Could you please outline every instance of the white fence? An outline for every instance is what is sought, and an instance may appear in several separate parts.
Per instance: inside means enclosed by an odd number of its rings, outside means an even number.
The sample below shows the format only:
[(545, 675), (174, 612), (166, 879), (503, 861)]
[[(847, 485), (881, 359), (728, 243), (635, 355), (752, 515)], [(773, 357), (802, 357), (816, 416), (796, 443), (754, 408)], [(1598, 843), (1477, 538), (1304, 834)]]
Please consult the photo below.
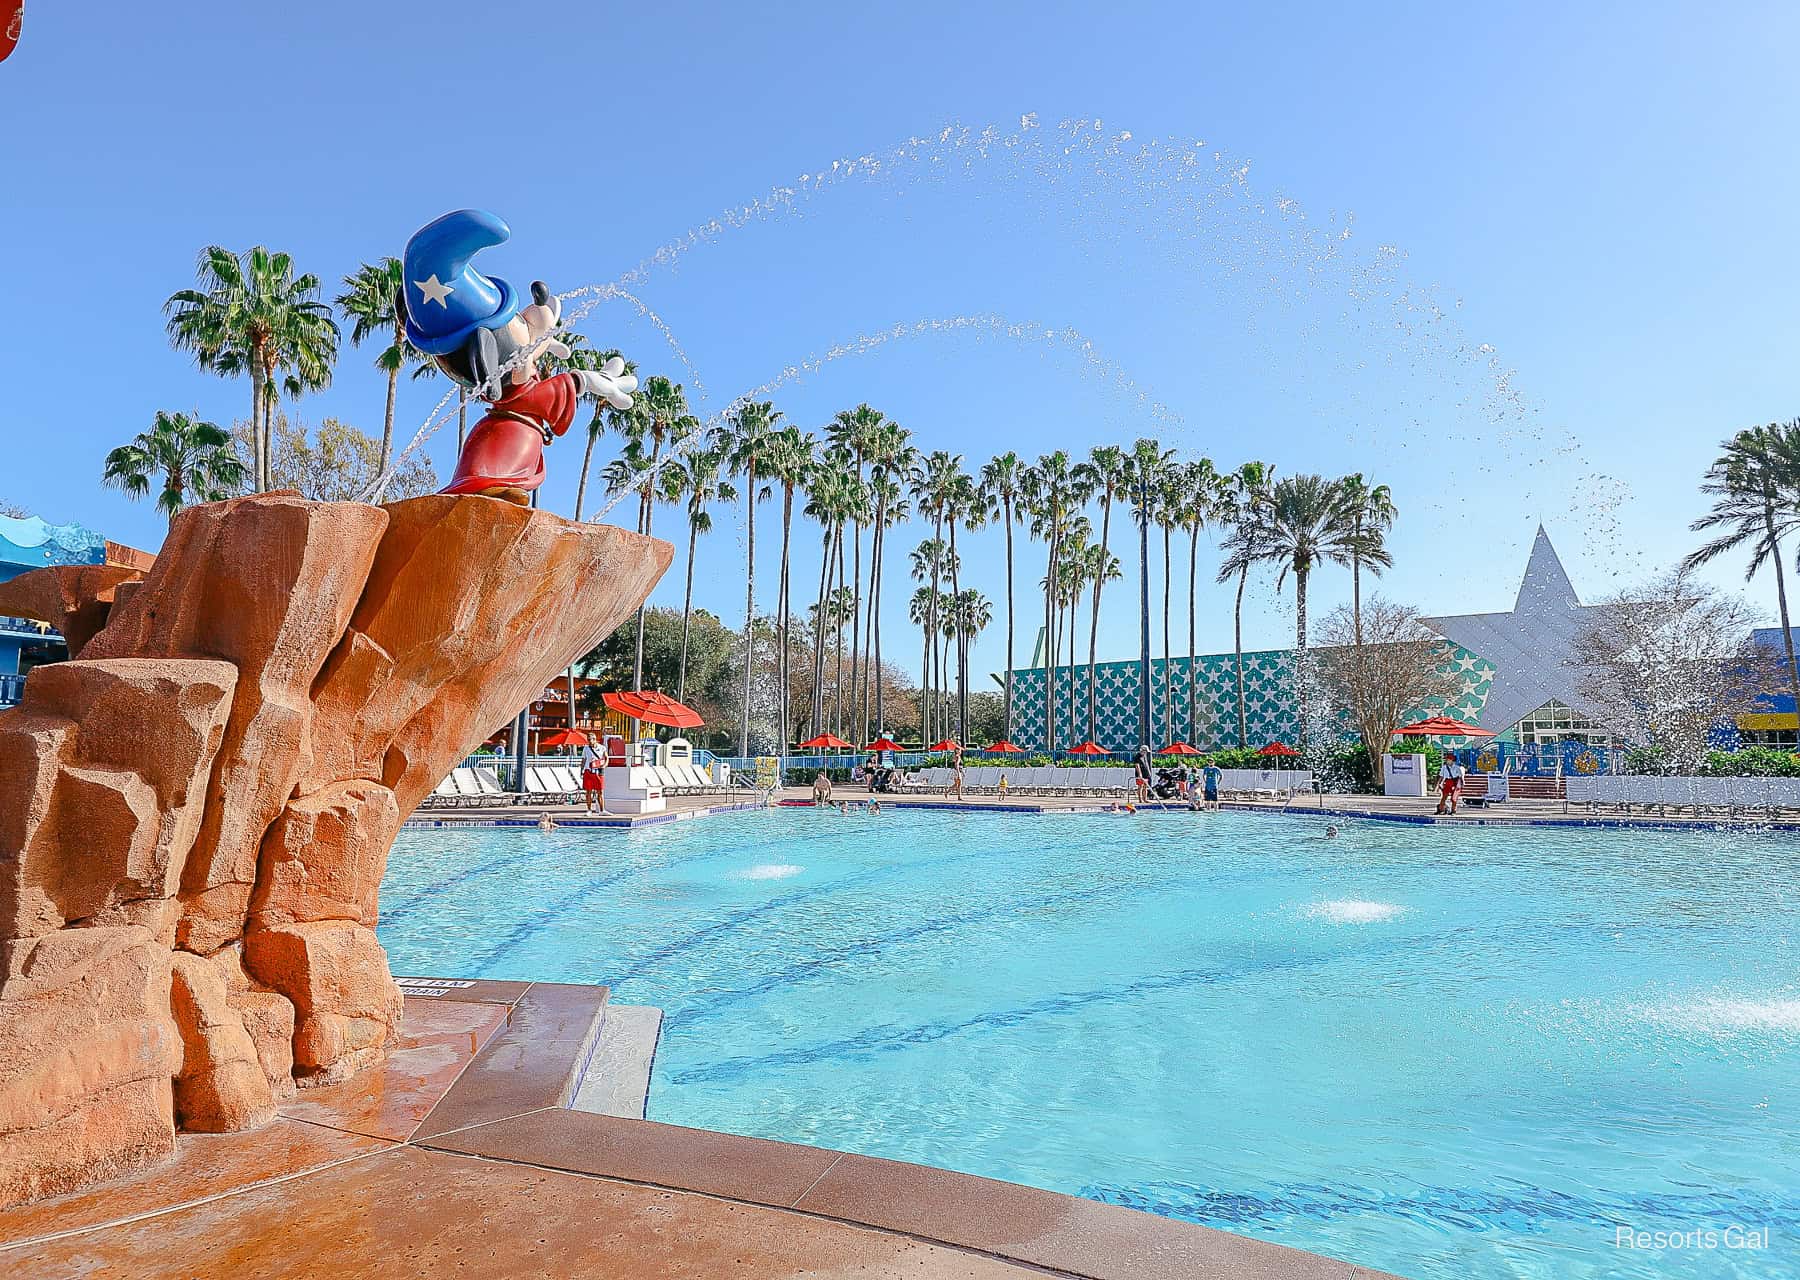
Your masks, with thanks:
[(1567, 799), (1571, 804), (1602, 805), (1623, 809), (1691, 810), (1754, 811), (1800, 810), (1800, 778), (1758, 777), (1629, 776), (1568, 776), (1564, 779)]

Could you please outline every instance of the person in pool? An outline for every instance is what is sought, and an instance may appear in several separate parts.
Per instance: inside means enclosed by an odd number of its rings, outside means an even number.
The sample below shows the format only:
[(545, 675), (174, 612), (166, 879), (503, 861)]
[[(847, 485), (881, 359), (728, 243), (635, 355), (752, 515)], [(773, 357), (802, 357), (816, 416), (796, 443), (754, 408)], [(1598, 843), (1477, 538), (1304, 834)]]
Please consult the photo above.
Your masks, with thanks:
[(816, 775), (813, 785), (813, 802), (815, 806), (829, 803), (831, 797), (832, 785), (825, 771), (821, 770)]

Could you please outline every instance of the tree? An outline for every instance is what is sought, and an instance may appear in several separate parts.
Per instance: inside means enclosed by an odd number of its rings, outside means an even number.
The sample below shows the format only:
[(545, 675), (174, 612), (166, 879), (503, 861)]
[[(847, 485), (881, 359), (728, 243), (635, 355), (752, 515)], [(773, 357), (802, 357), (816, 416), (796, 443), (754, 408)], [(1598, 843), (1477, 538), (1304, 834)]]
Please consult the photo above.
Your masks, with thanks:
[(1336, 705), (1350, 709), (1360, 737), (1373, 760), (1389, 750), (1396, 730), (1423, 707), (1437, 713), (1467, 692), (1464, 679), (1455, 672), (1453, 647), (1429, 629), (1414, 609), (1372, 594), (1359, 611), (1352, 606), (1339, 606), (1322, 621), (1317, 659), (1320, 685)]
[(1267, 502), (1275, 468), (1263, 462), (1245, 462), (1227, 478), (1221, 520), (1230, 528), (1224, 546), (1226, 554), (1216, 579), (1221, 584), (1235, 578), (1237, 582), (1234, 607), (1234, 668), (1238, 732), (1237, 745), (1240, 749), (1248, 746), (1242, 635), (1242, 614), (1244, 593), (1250, 568), (1261, 561), (1257, 516), (1259, 508)]
[(790, 550), (795, 495), (806, 480), (814, 464), (814, 438), (791, 425), (776, 433), (767, 452), (765, 470), (782, 491), (782, 539), (778, 586), (777, 639), (779, 662), (777, 678), (781, 701), (780, 718), (784, 734), (794, 731), (790, 699), (792, 691), (792, 660), (791, 627), (792, 619)]
[(200, 368), (226, 376), (248, 373), (253, 387), (254, 487), (260, 491), (270, 487), (268, 471), (270, 416), (279, 388), (293, 395), (328, 385), (340, 335), (327, 306), (316, 299), (321, 283), (312, 273), (294, 276), (291, 256), (257, 246), (239, 256), (215, 244), (202, 250), (197, 265), (197, 288), (177, 291), (165, 303), (169, 339), (178, 350), (192, 351)]
[(150, 429), (135, 436), (132, 441), (109, 452), (104, 462), (102, 483), (120, 489), (134, 499), (149, 496), (153, 481), (160, 473), (162, 484), (155, 505), (171, 519), (188, 504), (222, 500), (239, 491), (245, 479), (244, 468), (232, 448), (230, 435), (214, 424), (185, 414), (157, 411)]
[(1185, 740), (1192, 744), (1197, 734), (1198, 701), (1197, 642), (1197, 585), (1198, 541), (1201, 530), (1218, 520), (1227, 512), (1226, 479), (1218, 474), (1210, 459), (1203, 457), (1185, 465), (1183, 491), (1185, 499), (1178, 514), (1178, 523), (1189, 532), (1188, 617), (1188, 713)]
[(818, 621), (828, 616), (827, 599), (834, 562), (841, 564), (842, 529), (859, 506), (860, 496), (846, 456), (838, 447), (830, 446), (811, 469), (806, 482), (808, 500), (803, 513), (820, 524), (823, 544), (817, 602), (812, 606), (814, 651), (813, 656), (814, 675), (812, 683), (813, 714), (811, 724), (813, 734), (825, 732), (825, 672), (826, 630)]
[(940, 698), (944, 683), (941, 669), (934, 677), (933, 660), (945, 598), (941, 588), (951, 574), (951, 553), (942, 538), (930, 538), (920, 542), (909, 555), (912, 581), (925, 584), (916, 590), (910, 603), (909, 614), (922, 629), (923, 645), (921, 721), (923, 734), (934, 738), (948, 735), (941, 732), (946, 728), (939, 716), (939, 701), (933, 697), (936, 689)]
[(873, 539), (871, 556), (869, 621), (871, 670), (875, 694), (875, 720), (878, 732), (886, 732), (885, 673), (881, 645), (881, 607), (887, 530), (908, 516), (903, 483), (915, 465), (919, 452), (912, 446), (910, 432), (891, 420), (884, 420), (869, 436), (867, 455), (870, 466), (869, 492), (873, 500)]
[(1725, 531), (1684, 559), (1683, 570), (1692, 570), (1728, 552), (1748, 548), (1752, 554), (1744, 578), (1748, 582), (1765, 563), (1773, 564), (1790, 693), (1800, 711), (1800, 665), (1796, 661), (1781, 553), (1781, 541), (1800, 524), (1800, 419), (1743, 430), (1721, 446), (1721, 454), (1709, 469), (1700, 491), (1713, 497), (1713, 510), (1690, 526), (1696, 532), (1717, 529)]
[[(267, 467), (272, 488), (293, 489), (308, 499), (319, 501), (357, 501), (383, 472), (379, 441), (354, 426), (329, 417), (320, 422), (315, 439), (307, 426), (278, 410), (274, 413), (269, 437)], [(428, 458), (421, 454), (409, 458), (390, 480), (386, 495), (393, 500), (435, 492), (439, 480)], [(231, 433), (245, 476), (249, 475), (255, 445), (249, 422), (238, 422)]]
[[(678, 684), (682, 667), (684, 623), (679, 610), (658, 606), (645, 610), (645, 641), (640, 652), (634, 632), (620, 627), (575, 664), (581, 675), (600, 682), (595, 688), (618, 690), (638, 685), (666, 689)], [(731, 715), (722, 695), (730, 677), (729, 660), (735, 637), (715, 616), (703, 609), (694, 611), (687, 627), (686, 665), (689, 687), (686, 702), (700, 712), (709, 725), (718, 725)], [(600, 709), (597, 692), (582, 691), (582, 709), (592, 715)]]
[(1301, 732), (1303, 744), (1309, 737), (1311, 671), (1308, 659), (1308, 587), (1312, 571), (1323, 561), (1348, 566), (1357, 543), (1342, 485), (1311, 473), (1279, 479), (1270, 489), (1267, 501), (1258, 505), (1253, 512), (1254, 529), (1246, 546), (1254, 549), (1253, 560), (1278, 565), (1277, 591), (1291, 572), (1294, 580), (1296, 605), (1296, 670), (1301, 708)]
[[(1142, 522), (1155, 523), (1163, 528), (1165, 558), (1164, 579), (1165, 719), (1171, 714), (1167, 670), (1169, 588), (1168, 583), (1169, 525), (1166, 521), (1166, 511), (1170, 495), (1166, 482), (1168, 473), (1174, 466), (1174, 449), (1163, 450), (1157, 440), (1141, 438), (1135, 441), (1129, 460), (1131, 474), (1129, 482), (1136, 499), (1137, 518)], [(1151, 736), (1156, 737), (1154, 722), (1154, 689), (1146, 694), (1152, 699)], [(1148, 651), (1150, 642), (1146, 619), (1142, 647)], [(1150, 572), (1147, 562), (1142, 568), (1147, 580)], [(1143, 607), (1147, 611), (1148, 585), (1144, 589), (1145, 603)], [(1145, 672), (1144, 679), (1149, 681), (1151, 673)], [(1165, 723), (1165, 729), (1172, 729), (1172, 724)]]
[[(655, 500), (662, 488), (659, 479), (665, 445), (673, 448), (699, 429), (699, 422), (689, 413), (683, 387), (657, 374), (647, 379), (629, 410), (608, 410), (629, 444), (649, 440), (651, 445), (648, 457), (637, 476), (639, 494), (638, 533), (651, 535)], [(640, 604), (637, 616), (636, 639), (641, 650), (646, 606)], [(641, 673), (633, 689), (641, 689)]]
[[(961, 601), (964, 594), (960, 585), (960, 556), (957, 550), (957, 530), (959, 525), (972, 532), (980, 527), (984, 509), (975, 482), (961, 469), (960, 455), (943, 492), (943, 514), (949, 533), (949, 561), (952, 597)], [(955, 716), (959, 738), (967, 734), (967, 651), (972, 635), (966, 626), (955, 631), (958, 651), (958, 668)]]
[(1738, 597), (1725, 595), (1695, 578), (1683, 567), (1603, 602), (1575, 643), (1573, 661), (1579, 671), (1577, 689), (1588, 713), (1679, 773), (1694, 773), (1718, 734), (1735, 716), (1769, 709), (1768, 690), (1784, 680), (1771, 651), (1754, 644), (1751, 633), (1759, 620), (1754, 609)]
[(1001, 738), (1010, 738), (1012, 722), (1015, 655), (1015, 613), (1013, 524), (1023, 516), (1020, 504), (1023, 465), (1016, 453), (1009, 451), (995, 457), (983, 466), (980, 477), (980, 492), (987, 505), (987, 519), (999, 519), (1005, 531), (1007, 633), (1004, 687), (1004, 717)]
[(959, 741), (968, 741), (967, 700), (968, 656), (977, 637), (992, 621), (992, 606), (985, 596), (976, 588), (969, 588), (955, 594), (951, 603), (949, 619), (956, 636), (959, 667), (958, 680), (960, 707)]
[[(746, 620), (744, 634), (744, 683), (738, 755), (749, 755), (749, 724), (754, 653), (755, 507), (759, 492), (759, 468), (766, 453), (774, 444), (773, 440), (781, 414), (769, 401), (740, 403), (727, 417), (726, 424), (716, 430), (713, 437), (715, 445), (731, 469), (745, 476), (746, 527)], [(768, 496), (769, 490), (764, 485), (759, 496)]]
[(1056, 638), (1058, 631), (1056, 612), (1056, 573), (1065, 521), (1080, 505), (1079, 488), (1072, 476), (1068, 453), (1058, 450), (1040, 457), (1025, 474), (1022, 489), (1029, 503), (1030, 532), (1047, 544), (1045, 604), (1046, 750), (1054, 754), (1056, 741)]
[(722, 457), (716, 450), (692, 450), (681, 460), (666, 466), (662, 475), (666, 501), (685, 504), (690, 535), (685, 578), (681, 647), (676, 685), (678, 701), (685, 701), (687, 684), (687, 662), (694, 576), (698, 536), (711, 530), (713, 521), (708, 508), (713, 501), (730, 502), (736, 499), (736, 489), (721, 473)]
[[(864, 465), (876, 443), (876, 436), (886, 422), (884, 416), (864, 402), (853, 409), (838, 412), (825, 428), (826, 437), (851, 459), (856, 483), (860, 488), (864, 479)], [(866, 679), (858, 680), (858, 656), (861, 646), (862, 592), (862, 537), (864, 520), (860, 514), (854, 520), (852, 581), (851, 652), (852, 656), (851, 681), (853, 705), (859, 708), (858, 742), (867, 741), (867, 696)]]
[[(1130, 463), (1123, 447), (1108, 444), (1092, 447), (1088, 459), (1073, 469), (1082, 503), (1098, 498), (1101, 509), (1101, 535), (1099, 545), (1103, 559), (1110, 546), (1110, 515), (1113, 504), (1130, 478)], [(1092, 581), (1088, 675), (1088, 739), (1092, 741), (1097, 733), (1097, 638), (1102, 592), (1106, 579), (1096, 576)]]
[(386, 374), (387, 392), (376, 476), (386, 472), (391, 458), (399, 372), (410, 362), (422, 362), (426, 357), (406, 339), (404, 312), (398, 301), (405, 284), (401, 260), (389, 256), (375, 264), (363, 263), (354, 274), (343, 277), (343, 290), (335, 300), (337, 308), (351, 321), (351, 343), (359, 347), (373, 337), (386, 341), (374, 364)]

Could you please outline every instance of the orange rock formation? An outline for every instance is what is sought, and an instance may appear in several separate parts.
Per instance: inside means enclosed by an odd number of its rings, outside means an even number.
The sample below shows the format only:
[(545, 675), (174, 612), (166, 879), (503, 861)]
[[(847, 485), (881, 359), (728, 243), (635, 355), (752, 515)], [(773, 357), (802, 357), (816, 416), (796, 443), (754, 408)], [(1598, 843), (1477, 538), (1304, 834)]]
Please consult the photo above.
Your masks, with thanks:
[(295, 1088), (341, 1079), (383, 1057), (402, 1005), (374, 931), (384, 860), (401, 823), (443, 775), (567, 665), (632, 614), (670, 563), (668, 543), (487, 498), (434, 495), (376, 507), (271, 493), (195, 508), (180, 514), (147, 577), (109, 599), (135, 571), (40, 569), (0, 586), (8, 608), (66, 626), (75, 659), (33, 671), (21, 705), (0, 717), (0, 954), (0, 1207), (69, 1189), (168, 1157), (178, 1130), (224, 1131), (262, 1124)]

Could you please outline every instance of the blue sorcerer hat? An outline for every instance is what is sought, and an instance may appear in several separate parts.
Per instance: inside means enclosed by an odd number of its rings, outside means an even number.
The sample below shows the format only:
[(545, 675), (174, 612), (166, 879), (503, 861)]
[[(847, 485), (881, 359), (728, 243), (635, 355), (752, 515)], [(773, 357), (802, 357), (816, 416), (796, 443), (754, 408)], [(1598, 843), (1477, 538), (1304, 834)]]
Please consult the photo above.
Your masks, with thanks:
[(520, 308), (514, 290), (503, 279), (486, 277), (469, 265), (470, 259), (481, 249), (502, 243), (510, 237), (510, 229), (502, 219), (484, 210), (463, 209), (447, 213), (415, 232), (406, 246), (403, 263), (406, 298), (406, 334), (411, 343), (427, 354), (438, 355), (454, 351), (478, 328), (498, 329), (511, 320)]

